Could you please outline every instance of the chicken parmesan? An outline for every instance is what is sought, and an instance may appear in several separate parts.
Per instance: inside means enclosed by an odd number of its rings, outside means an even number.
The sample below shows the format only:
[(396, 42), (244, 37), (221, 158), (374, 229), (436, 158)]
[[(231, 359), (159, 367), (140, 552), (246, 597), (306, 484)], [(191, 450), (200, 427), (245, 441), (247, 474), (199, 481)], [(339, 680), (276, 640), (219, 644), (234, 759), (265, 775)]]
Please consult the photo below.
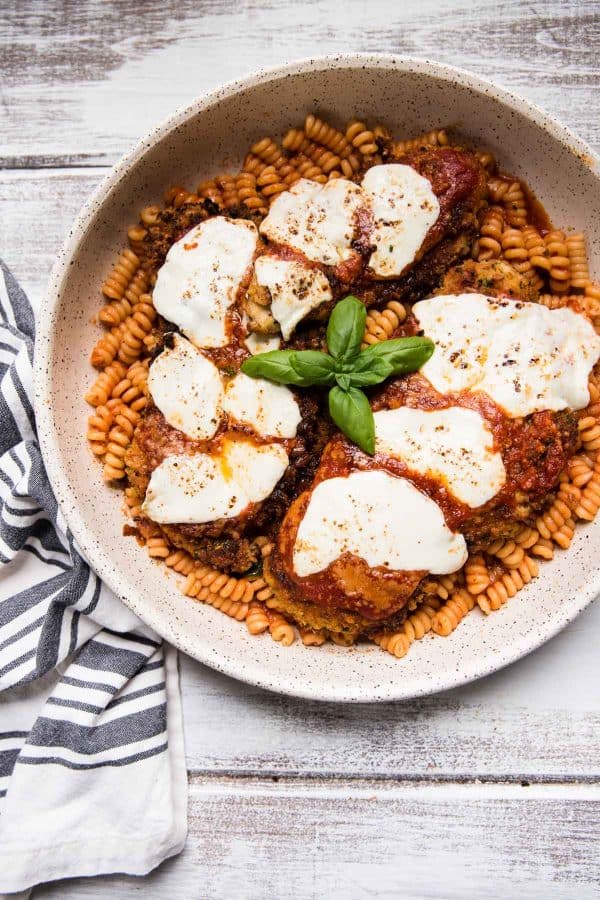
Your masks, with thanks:
[(98, 316), (108, 330), (92, 351), (92, 364), (103, 370), (85, 398), (95, 407), (87, 435), (108, 483), (123, 485), (130, 519), (124, 530), (185, 578), (184, 593), (247, 623), (248, 631), (291, 643), (298, 633), (306, 645), (371, 639), (398, 656), (428, 631), (447, 635), (473, 607), (488, 615), (538, 574), (538, 563), (571, 544), (577, 520), (590, 521), (600, 506), (600, 290), (587, 271), (584, 236), (556, 230), (526, 186), (500, 169), (490, 153), (439, 130), (405, 142), (355, 121), (340, 131), (309, 115), (303, 131), (291, 130), (279, 147), (267, 137), (254, 143), (239, 173), (206, 179), (193, 191), (177, 186), (167, 191), (164, 206), (147, 206), (129, 233), (130, 244), (102, 288), (107, 302)]

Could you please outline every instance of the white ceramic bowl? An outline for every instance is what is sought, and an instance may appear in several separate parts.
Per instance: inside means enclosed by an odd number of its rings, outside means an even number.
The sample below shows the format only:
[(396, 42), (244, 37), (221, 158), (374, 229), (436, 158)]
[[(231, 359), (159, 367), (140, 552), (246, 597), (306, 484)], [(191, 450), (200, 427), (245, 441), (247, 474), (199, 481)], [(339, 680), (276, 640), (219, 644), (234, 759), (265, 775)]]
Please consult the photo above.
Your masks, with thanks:
[(506, 170), (526, 179), (557, 224), (583, 229), (588, 238), (592, 269), (600, 274), (600, 179), (597, 156), (572, 133), (531, 104), (466, 72), (424, 61), (386, 56), (350, 55), (306, 60), (230, 83), (182, 109), (144, 138), (110, 172), (73, 225), (55, 267), (39, 319), (36, 349), (36, 406), (41, 445), (54, 490), (73, 533), (96, 571), (138, 616), (168, 640), (201, 661), (232, 676), (269, 689), (310, 698), (344, 701), (376, 701), (425, 695), (481, 677), (521, 657), (557, 633), (600, 592), (600, 522), (579, 528), (571, 549), (542, 566), (541, 576), (487, 620), (476, 610), (449, 639), (428, 637), (414, 645), (406, 659), (396, 660), (373, 645), (345, 649), (330, 645), (310, 650), (299, 642), (287, 649), (266, 637), (249, 637), (244, 626), (181, 595), (175, 576), (156, 567), (133, 539), (123, 539), (122, 494), (102, 485), (101, 474), (86, 445), (85, 426), (90, 411), (82, 396), (93, 375), (87, 359), (99, 332), (91, 321), (101, 302), (99, 287), (125, 241), (125, 228), (137, 219), (139, 209), (161, 197), (166, 186), (177, 181), (193, 187), (201, 178), (238, 165), (250, 144), (265, 134), (279, 135), (316, 109), (336, 123), (353, 116), (385, 122), (395, 135), (406, 137), (450, 124), (494, 152)]

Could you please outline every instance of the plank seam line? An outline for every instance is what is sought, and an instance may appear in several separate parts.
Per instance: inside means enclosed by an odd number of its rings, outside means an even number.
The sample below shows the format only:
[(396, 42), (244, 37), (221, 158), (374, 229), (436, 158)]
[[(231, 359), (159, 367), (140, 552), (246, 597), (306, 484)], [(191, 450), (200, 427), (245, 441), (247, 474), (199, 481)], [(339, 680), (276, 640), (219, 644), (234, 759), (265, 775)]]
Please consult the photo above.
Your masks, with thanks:
[(104, 162), (98, 161), (98, 157), (91, 156), (87, 158), (68, 158), (54, 157), (37, 161), (34, 157), (25, 157), (21, 159), (12, 157), (0, 158), (0, 170), (8, 172), (14, 171), (19, 172), (30, 172), (54, 170), (93, 169), (111, 169), (121, 157), (117, 156), (113, 162), (109, 161)]
[(396, 777), (385, 774), (369, 773), (331, 774), (315, 772), (283, 772), (273, 769), (231, 769), (221, 770), (193, 768), (189, 770), (188, 777), (191, 782), (200, 782), (201, 780), (230, 782), (259, 780), (287, 784), (321, 782), (335, 783), (375, 783), (397, 787), (404, 785), (419, 786), (442, 785), (479, 786), (483, 785), (518, 786), (525, 788), (529, 786), (548, 786), (559, 787), (600, 785), (600, 773), (596, 775), (538, 775), (534, 774), (486, 776), (417, 774), (406, 774)]

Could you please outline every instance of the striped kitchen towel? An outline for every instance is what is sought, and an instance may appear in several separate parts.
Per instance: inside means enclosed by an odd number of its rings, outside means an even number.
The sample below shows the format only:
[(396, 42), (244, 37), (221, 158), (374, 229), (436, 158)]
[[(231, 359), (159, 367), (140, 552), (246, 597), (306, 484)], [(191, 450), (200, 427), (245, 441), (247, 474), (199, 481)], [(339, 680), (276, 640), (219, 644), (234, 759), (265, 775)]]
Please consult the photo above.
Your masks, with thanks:
[(31, 398), (34, 319), (28, 300), (6, 269), (0, 267), (0, 892), (22, 891), (37, 883), (68, 877), (117, 872), (143, 874), (182, 849), (187, 829), (186, 810), (187, 788), (176, 651), (166, 646), (127, 609), (90, 569), (60, 513), (45, 472), (37, 441)]

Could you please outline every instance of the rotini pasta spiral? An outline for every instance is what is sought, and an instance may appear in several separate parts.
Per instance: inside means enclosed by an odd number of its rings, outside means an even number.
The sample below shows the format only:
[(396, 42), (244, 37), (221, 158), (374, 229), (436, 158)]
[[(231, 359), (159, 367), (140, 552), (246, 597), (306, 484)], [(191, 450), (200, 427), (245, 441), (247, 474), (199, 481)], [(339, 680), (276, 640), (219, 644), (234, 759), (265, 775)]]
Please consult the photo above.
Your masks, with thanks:
[(88, 418), (88, 427), (86, 435), (92, 451), (96, 456), (101, 457), (106, 453), (108, 435), (114, 420), (114, 411), (110, 409), (107, 405), (102, 405), (97, 407), (94, 414)]
[(287, 161), (281, 149), (271, 137), (264, 137), (253, 145), (250, 152), (256, 157), (263, 161), (267, 166), (271, 166), (275, 168), (279, 168), (285, 165)]
[(224, 206), (222, 190), (217, 183), (215, 178), (202, 181), (198, 186), (197, 191), (198, 196), (206, 200), (209, 200), (219, 207)]
[(549, 539), (553, 541), (559, 546), (565, 549), (570, 545), (573, 535), (574, 525), (571, 515), (571, 509), (567, 503), (562, 499), (558, 497), (551, 505), (536, 521), (536, 526), (542, 538)]
[(527, 222), (527, 205), (521, 184), (517, 181), (510, 182), (505, 179), (497, 177), (491, 177), (488, 182), (488, 189), (490, 198), (494, 204), (501, 203), (504, 208), (508, 225), (517, 228), (526, 226)]
[(571, 279), (571, 286), (575, 288), (585, 288), (589, 281), (589, 272), (585, 242), (585, 238), (583, 233), (578, 232), (567, 237), (566, 241), (567, 251), (570, 263)]
[(486, 614), (497, 610), (534, 578), (538, 575), (538, 566), (535, 560), (526, 556), (518, 567), (514, 568), (503, 574), (487, 588), (483, 594), (478, 595), (477, 600), (480, 609)]
[(328, 179), (327, 175), (323, 172), (321, 168), (310, 159), (302, 153), (299, 153), (290, 159), (291, 164), (295, 167), (300, 177), (320, 183), (325, 183)]
[(260, 603), (252, 602), (249, 606), (248, 612), (246, 618), (246, 626), (250, 635), (257, 635), (266, 631), (269, 627), (270, 620), (264, 607)]
[(592, 521), (597, 514), (600, 508), (600, 452), (596, 458), (592, 476), (582, 492), (580, 502), (575, 511), (576, 516), (580, 519), (587, 521)]
[(310, 647), (322, 646), (327, 640), (326, 635), (320, 632), (299, 628), (298, 631), (303, 644)]
[(280, 643), (284, 646), (290, 646), (295, 640), (295, 633), (294, 629), (286, 619), (280, 614), (272, 610), (268, 610), (267, 614), (269, 621), (268, 629), (270, 634), (274, 641)]
[(531, 225), (526, 225), (522, 230), (523, 240), (528, 253), (529, 259), (532, 266), (546, 271), (550, 271), (550, 262), (545, 242), (543, 238), (536, 227)]
[(125, 476), (125, 454), (131, 442), (132, 436), (139, 419), (139, 413), (122, 404), (114, 418), (115, 423), (109, 432), (106, 453), (104, 459), (103, 477), (105, 481), (119, 480)]
[(583, 487), (591, 480), (593, 473), (593, 463), (590, 457), (581, 454), (571, 458), (568, 464), (568, 473), (570, 481), (579, 488)]
[(194, 560), (185, 550), (169, 548), (169, 553), (165, 560), (165, 564), (176, 572), (188, 576), (194, 568), (195, 564)]
[[(352, 175), (360, 169), (360, 162), (346, 136), (336, 129), (313, 115), (308, 115), (305, 121), (304, 130), (307, 137), (315, 142), (320, 144), (339, 157), (342, 162), (342, 170), (345, 174)], [(347, 169), (343, 164), (344, 160), (349, 164)]]
[(390, 338), (395, 330), (405, 319), (408, 313), (402, 302), (391, 300), (382, 311), (372, 309), (367, 316), (365, 326), (365, 332), (362, 345), (364, 348), (370, 345)]
[(95, 406), (105, 405), (109, 399), (115, 386), (123, 379), (127, 372), (127, 368), (121, 361), (116, 361), (110, 363), (98, 377), (92, 386), (85, 395), (85, 399), (90, 405)]
[(111, 326), (115, 326), (119, 324), (130, 315), (135, 304), (139, 301), (139, 297), (148, 289), (148, 278), (147, 273), (140, 269), (135, 275), (125, 291), (124, 296), (118, 300), (114, 300), (102, 307), (99, 313), (99, 319), (104, 325)]
[(400, 157), (421, 148), (430, 147), (445, 146), (449, 144), (449, 137), (444, 129), (435, 130), (422, 134), (415, 138), (407, 140), (392, 143), (392, 154), (396, 157)]
[[(590, 281), (585, 287), (584, 296), (585, 309), (587, 314), (593, 321), (600, 318), (600, 285)], [(600, 324), (597, 322), (594, 324)]]
[(102, 293), (111, 300), (120, 300), (123, 296), (128, 285), (129, 285), (140, 266), (140, 261), (137, 255), (131, 249), (125, 249), (121, 254), (113, 269), (102, 286)]
[(277, 195), (288, 189), (288, 186), (281, 176), (277, 169), (273, 166), (267, 166), (256, 179), (256, 184), (261, 193), (269, 202)]
[(501, 539), (494, 542), (486, 547), (486, 552), (491, 555), (495, 556), (503, 562), (507, 567), (512, 568), (517, 567), (524, 557), (524, 549), (512, 540), (503, 540)]
[(480, 262), (499, 258), (502, 250), (502, 237), (504, 229), (504, 213), (502, 208), (498, 206), (491, 206), (486, 211), (480, 229), (480, 237), (478, 243), (478, 251), (477, 258)]
[(118, 352), (119, 359), (124, 363), (131, 364), (139, 357), (143, 346), (143, 340), (151, 331), (156, 315), (150, 294), (142, 294), (132, 313), (119, 328), (122, 328)]
[(432, 628), (434, 618), (440, 607), (441, 601), (433, 597), (428, 599), (414, 612), (408, 616), (400, 630), (391, 634), (382, 634), (374, 636), (374, 641), (384, 650), (397, 658), (402, 658), (407, 654), (413, 642), (422, 639)]
[(150, 557), (156, 559), (161, 559), (166, 560), (170, 553), (170, 548), (165, 538), (161, 534), (153, 537), (148, 538), (146, 542), (146, 549)]
[(265, 214), (267, 210), (267, 205), (263, 197), (258, 193), (256, 176), (251, 173), (242, 172), (236, 176), (236, 189), (239, 200), (247, 209)]
[(565, 295), (545, 294), (540, 294), (538, 302), (550, 309), (556, 309), (563, 308), (568, 305), (569, 298)]
[(348, 142), (359, 152), (366, 157), (372, 156), (378, 153), (379, 148), (376, 142), (374, 133), (368, 129), (364, 123), (356, 119), (352, 119), (348, 124), (346, 129), (345, 136)]
[(550, 288), (556, 294), (563, 294), (568, 292), (571, 274), (570, 267), (570, 261), (565, 236), (563, 232), (558, 230), (554, 230), (545, 235), (545, 242), (549, 256), (550, 268)]
[(585, 451), (590, 452), (600, 450), (600, 422), (593, 416), (585, 416), (578, 421), (579, 436)]
[(447, 636), (453, 632), (460, 622), (474, 606), (476, 601), (475, 596), (470, 593), (464, 588), (460, 588), (454, 592), (443, 606), (435, 613), (432, 623), (432, 630), (437, 634), (443, 636)]
[(503, 256), (520, 274), (528, 276), (534, 284), (537, 290), (543, 285), (542, 279), (535, 271), (532, 264), (527, 250), (522, 232), (518, 228), (509, 227), (504, 230), (501, 237), (502, 252)]
[(490, 575), (484, 559), (482, 555), (479, 554), (469, 557), (465, 566), (465, 576), (467, 589), (471, 594), (476, 595), (480, 593), (487, 588), (490, 583)]

